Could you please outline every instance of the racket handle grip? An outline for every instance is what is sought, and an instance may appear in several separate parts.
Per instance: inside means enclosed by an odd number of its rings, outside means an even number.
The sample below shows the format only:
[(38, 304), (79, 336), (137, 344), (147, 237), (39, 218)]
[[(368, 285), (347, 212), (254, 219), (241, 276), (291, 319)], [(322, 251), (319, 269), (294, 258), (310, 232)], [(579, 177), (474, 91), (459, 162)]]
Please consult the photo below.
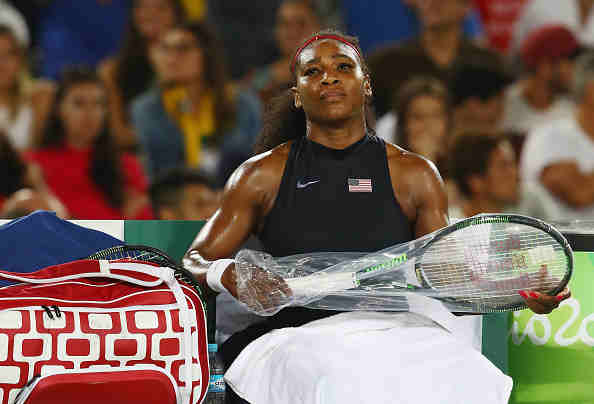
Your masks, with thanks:
[(315, 274), (297, 278), (291, 278), (285, 279), (285, 281), (292, 291), (294, 295), (309, 296), (313, 296), (326, 294), (339, 291), (351, 289), (356, 287), (354, 280), (355, 273), (351, 272), (342, 272), (338, 273), (325, 273)]

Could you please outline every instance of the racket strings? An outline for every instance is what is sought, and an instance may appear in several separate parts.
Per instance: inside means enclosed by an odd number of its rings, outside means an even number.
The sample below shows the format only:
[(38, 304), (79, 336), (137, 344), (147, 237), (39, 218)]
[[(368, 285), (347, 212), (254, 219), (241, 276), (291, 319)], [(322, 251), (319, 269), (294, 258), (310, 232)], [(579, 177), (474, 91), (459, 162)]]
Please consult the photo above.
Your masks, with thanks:
[(120, 246), (116, 246), (98, 252), (86, 258), (89, 259), (101, 259), (113, 261), (130, 259), (128, 260), (135, 260), (149, 262), (164, 266), (178, 266), (171, 259), (163, 255), (150, 250), (136, 249), (128, 248)]
[(503, 303), (506, 298), (516, 299), (520, 290), (534, 290), (546, 293), (555, 289), (567, 273), (568, 261), (563, 249), (556, 240), (544, 232), (530, 226), (492, 223), (486, 223), (456, 231), (433, 243), (423, 255), (420, 260), (422, 276), (428, 285), (446, 296), (485, 301), (499, 299)]

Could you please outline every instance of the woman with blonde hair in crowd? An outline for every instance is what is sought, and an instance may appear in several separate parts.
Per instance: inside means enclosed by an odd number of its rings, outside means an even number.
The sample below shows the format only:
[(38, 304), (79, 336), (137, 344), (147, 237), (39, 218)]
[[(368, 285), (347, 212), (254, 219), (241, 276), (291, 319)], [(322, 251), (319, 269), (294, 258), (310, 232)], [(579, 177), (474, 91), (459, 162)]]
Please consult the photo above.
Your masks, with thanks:
[(100, 66), (99, 71), (108, 91), (110, 106), (110, 126), (118, 146), (124, 149), (133, 149), (137, 143), (135, 134), (129, 120), (129, 108), (133, 99), (151, 87), (155, 79), (155, 74), (150, 57), (151, 51), (161, 36), (185, 17), (185, 10), (180, 0), (134, 0), (127, 30), (120, 53), (114, 58), (108, 59)]
[(78, 68), (65, 71), (57, 89), (55, 104), (46, 129), (41, 140), (41, 148), (27, 155), (28, 159), (40, 166), (48, 186), (65, 205), (75, 219), (143, 219), (152, 218), (147, 193), (148, 185), (140, 164), (134, 156), (126, 153), (120, 153), (113, 139), (107, 123), (107, 94), (102, 82), (94, 71)]
[(27, 40), (20, 35), (11, 27), (0, 23), (0, 127), (6, 134), (11, 144), (19, 151), (36, 145), (50, 110), (54, 91), (54, 87), (50, 82), (38, 80), (32, 80), (27, 69)]

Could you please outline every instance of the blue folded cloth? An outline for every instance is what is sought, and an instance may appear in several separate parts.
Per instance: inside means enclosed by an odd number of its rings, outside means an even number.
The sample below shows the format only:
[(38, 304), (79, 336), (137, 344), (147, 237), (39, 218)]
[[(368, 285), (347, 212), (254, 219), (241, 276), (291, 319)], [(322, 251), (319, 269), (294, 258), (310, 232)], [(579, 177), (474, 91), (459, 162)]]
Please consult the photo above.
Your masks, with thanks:
[[(86, 257), (98, 251), (111, 247), (124, 244), (124, 242), (105, 233), (80, 226), (59, 218), (53, 212), (37, 211), (29, 215), (12, 221), (0, 226), (0, 269), (5, 271), (27, 273), (49, 266), (68, 262)], [(0, 286), (9, 285), (9, 281), (0, 280)]]

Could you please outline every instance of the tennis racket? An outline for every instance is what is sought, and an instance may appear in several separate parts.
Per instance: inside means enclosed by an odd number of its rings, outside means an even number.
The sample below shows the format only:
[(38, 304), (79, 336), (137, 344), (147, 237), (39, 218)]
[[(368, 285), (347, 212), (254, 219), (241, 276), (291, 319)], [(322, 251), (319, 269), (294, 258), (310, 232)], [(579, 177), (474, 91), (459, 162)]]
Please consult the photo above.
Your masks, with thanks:
[(190, 272), (163, 251), (153, 247), (141, 245), (121, 245), (109, 248), (94, 253), (84, 259), (101, 260), (131, 260), (147, 262), (159, 265), (159, 266), (173, 268), (175, 277), (179, 280), (191, 286), (203, 297), (201, 288)]
[[(315, 253), (308, 258), (303, 255), (276, 259), (245, 250), (237, 254), (236, 261), (239, 297), (252, 310), (262, 315), (270, 315), (289, 305), (309, 305), (321, 299), (325, 301), (324, 308), (342, 310), (356, 309), (383, 310), (403, 310), (402, 295), (416, 293), (441, 300), (453, 312), (487, 313), (516, 310), (526, 308), (525, 301), (518, 292), (523, 290), (555, 295), (569, 283), (573, 268), (573, 257), (570, 245), (560, 232), (547, 223), (531, 217), (509, 214), (483, 214), (462, 220), (415, 240), (356, 258), (346, 255), (342, 261), (339, 253)], [(269, 292), (270, 300), (262, 302), (261, 285), (256, 284), (248, 278), (258, 279), (259, 269), (269, 273), (268, 278), (281, 278), (291, 291), (279, 288)], [(335, 262), (321, 271), (319, 261)]]

